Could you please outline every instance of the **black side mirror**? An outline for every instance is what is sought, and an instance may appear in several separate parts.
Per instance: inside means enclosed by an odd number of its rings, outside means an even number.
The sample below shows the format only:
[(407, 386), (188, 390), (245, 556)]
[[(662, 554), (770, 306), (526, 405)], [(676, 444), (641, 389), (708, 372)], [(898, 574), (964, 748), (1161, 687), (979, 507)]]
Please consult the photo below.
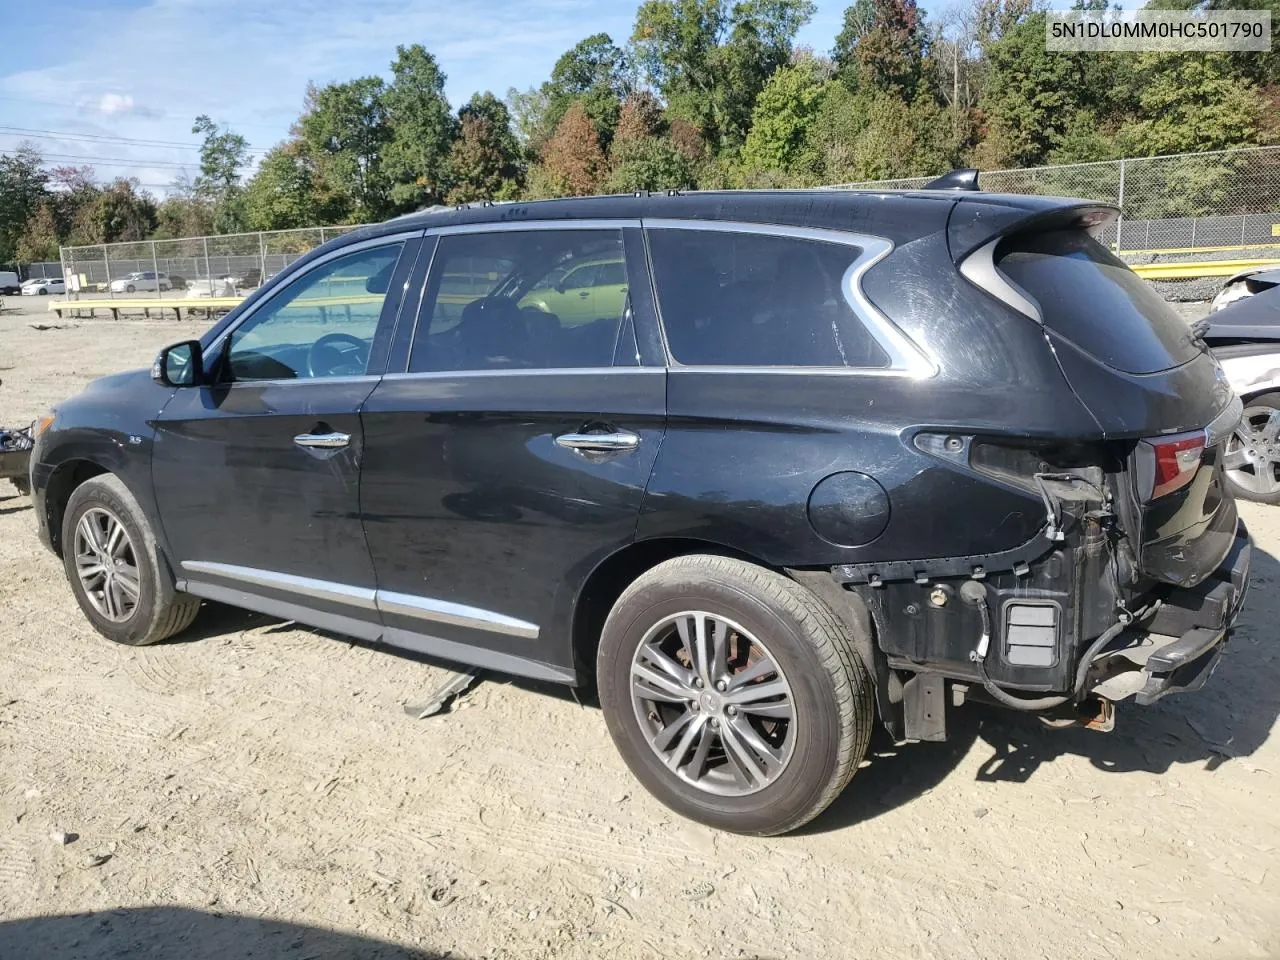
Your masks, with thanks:
[(176, 387), (199, 386), (204, 380), (202, 347), (198, 340), (190, 340), (171, 345), (161, 350), (153, 364), (151, 375), (154, 381), (165, 386)]

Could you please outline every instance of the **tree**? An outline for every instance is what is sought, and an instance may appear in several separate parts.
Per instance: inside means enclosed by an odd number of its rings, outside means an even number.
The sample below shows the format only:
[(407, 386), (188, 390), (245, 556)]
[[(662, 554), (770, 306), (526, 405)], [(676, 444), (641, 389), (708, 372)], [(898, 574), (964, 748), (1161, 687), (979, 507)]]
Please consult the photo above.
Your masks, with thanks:
[(540, 173), (553, 195), (585, 195), (597, 192), (606, 169), (605, 157), (600, 147), (595, 128), (582, 105), (575, 103), (568, 110), (558, 125), (555, 133), (543, 147)]
[(727, 0), (646, 0), (638, 10), (631, 43), (640, 66), (665, 100), (671, 115), (693, 122), (714, 146), (725, 147), (739, 146), (745, 138), (757, 95), (775, 69), (789, 61), (795, 33), (812, 15), (814, 8), (810, 0), (744, 0), (730, 7)]
[(553, 131), (573, 103), (580, 103), (595, 128), (602, 149), (607, 148), (618, 120), (622, 102), (632, 90), (631, 68), (625, 52), (614, 44), (608, 33), (598, 33), (584, 39), (559, 57), (552, 70), (551, 77), (542, 89), (545, 100), (545, 115), (541, 124)]
[(820, 110), (824, 87), (811, 64), (802, 64), (780, 68), (768, 81), (757, 100), (752, 116), (751, 127), (741, 153), (742, 166), (749, 171), (783, 171), (807, 180), (815, 171), (817, 160), (810, 141), (811, 127)]
[(58, 231), (52, 203), (46, 200), (28, 220), (16, 244), (15, 255), (18, 261), (29, 262), (58, 260), (60, 255)]
[(489, 92), (473, 96), (470, 102), (459, 111), (460, 133), (450, 149), (449, 168), (452, 185), (448, 198), (449, 203), (465, 203), (483, 199), (500, 200), (517, 198), (520, 190), (519, 148), (510, 128), (510, 118), (505, 105)]
[(665, 136), (639, 136), (615, 140), (611, 161), (611, 168), (605, 187), (607, 192), (626, 192), (648, 190), (689, 189), (696, 185), (696, 169), (690, 158)]
[(201, 172), (194, 184), (195, 195), (213, 207), (212, 226), (217, 233), (233, 233), (244, 229), (241, 205), (241, 171), (248, 163), (248, 145), (245, 137), (232, 133), (224, 124), (221, 128), (206, 115), (199, 115), (194, 122), (191, 133), (204, 135), (201, 150)]
[(28, 221), (38, 209), (47, 196), (48, 175), (41, 167), (41, 154), (33, 147), (23, 144), (12, 155), (0, 155), (0, 263), (7, 263), (14, 258), (18, 240), (25, 230)]
[(346, 195), (332, 191), (322, 174), (307, 142), (300, 139), (293, 139), (271, 149), (263, 158), (255, 175), (245, 189), (245, 214), (250, 230), (276, 230), (342, 222), (350, 217), (350, 199)]
[[(348, 218), (354, 222), (369, 222), (384, 219), (396, 210), (391, 195), (392, 182), (384, 168), (381, 156), (394, 137), (385, 101), (385, 84), (378, 77), (365, 77), (351, 81), (308, 90), (308, 107), (297, 125), (328, 189), (344, 199)], [(423, 189), (431, 187), (424, 182)]]
[(915, 96), (920, 82), (924, 51), (923, 17), (914, 0), (858, 0), (846, 10), (844, 26), (836, 42), (832, 55), (846, 82), (853, 91), (864, 87), (910, 100)]
[(396, 59), (392, 62), (393, 82), (382, 97), (391, 134), (384, 156), (386, 175), (392, 182), (390, 197), (397, 209), (410, 210), (441, 200), (448, 188), (448, 161), (451, 145), (459, 127), (444, 92), (446, 77), (433, 56), (418, 44), (407, 47), (398, 45)]
[(71, 237), (71, 244), (83, 245), (147, 239), (155, 229), (157, 208), (154, 198), (148, 193), (139, 191), (137, 179), (118, 178), (101, 190), (84, 206), (77, 211)]

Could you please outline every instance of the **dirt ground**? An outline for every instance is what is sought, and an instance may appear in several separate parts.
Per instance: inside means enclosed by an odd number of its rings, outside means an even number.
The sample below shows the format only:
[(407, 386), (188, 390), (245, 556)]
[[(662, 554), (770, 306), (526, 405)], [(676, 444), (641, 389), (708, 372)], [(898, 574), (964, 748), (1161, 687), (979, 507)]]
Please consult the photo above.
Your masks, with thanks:
[[(637, 786), (614, 751), (598, 710), (562, 690), (488, 678), (443, 716), (415, 721), (401, 705), (425, 699), (445, 675), (441, 668), (229, 608), (210, 607), (180, 640), (142, 650), (112, 645), (91, 631), (67, 589), (60, 564), (38, 546), (29, 503), (0, 482), (0, 957), (339, 957), (570, 958), (597, 957), (1242, 958), (1280, 956), (1280, 563), (1280, 508), (1242, 507), (1258, 543), (1246, 617), (1208, 688), (1146, 708), (1123, 708), (1114, 734), (1047, 730), (1031, 720), (972, 709), (957, 716), (950, 743), (893, 746), (883, 737), (836, 805), (800, 835), (764, 841), (720, 834), (675, 817)], [(45, 311), (29, 301), (0, 315), (0, 424), (24, 424), (98, 374), (148, 363), (159, 346), (195, 333), (199, 322), (82, 320), (37, 332)]]

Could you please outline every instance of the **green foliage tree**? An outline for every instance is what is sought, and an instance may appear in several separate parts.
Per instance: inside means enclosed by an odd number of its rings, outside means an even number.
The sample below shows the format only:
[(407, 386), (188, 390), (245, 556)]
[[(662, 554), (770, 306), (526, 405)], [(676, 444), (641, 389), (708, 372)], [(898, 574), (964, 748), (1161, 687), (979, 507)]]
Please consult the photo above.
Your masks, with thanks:
[(853, 90), (865, 88), (910, 100), (915, 96), (921, 79), (925, 35), (923, 17), (914, 0), (858, 0), (845, 11), (844, 24), (831, 54), (844, 81)]
[(393, 82), (380, 96), (384, 117), (373, 121), (387, 124), (391, 131), (383, 156), (385, 175), (391, 181), (390, 200), (397, 209), (410, 210), (441, 200), (448, 189), (449, 154), (458, 126), (444, 92), (446, 77), (433, 56), (419, 44), (397, 47), (397, 55), (392, 64)]
[(746, 136), (756, 99), (771, 73), (789, 61), (795, 33), (812, 15), (814, 7), (810, 0), (744, 0), (731, 6), (726, 0), (646, 0), (638, 10), (631, 43), (638, 63), (668, 105), (670, 114), (694, 123), (715, 149), (731, 149), (741, 145)]
[(204, 135), (200, 151), (200, 174), (194, 184), (194, 195), (210, 204), (213, 211), (212, 226), (217, 233), (231, 233), (244, 229), (242, 202), (242, 171), (248, 162), (248, 143), (244, 137), (233, 133), (224, 125), (220, 128), (208, 115), (200, 115), (194, 121), (191, 133)]
[(350, 203), (347, 195), (333, 192), (323, 176), (306, 140), (293, 139), (275, 147), (264, 156), (255, 175), (247, 185), (245, 193), (245, 213), (249, 228), (255, 230), (277, 230), (340, 222), (350, 217)]
[(37, 210), (45, 197), (49, 178), (41, 166), (41, 156), (35, 148), (25, 145), (9, 155), (0, 155), (0, 264), (7, 263), (14, 259), (18, 241), (25, 230), (29, 219)]
[(157, 204), (151, 195), (139, 189), (138, 181), (133, 178), (117, 178), (99, 191), (82, 207), (77, 211), (71, 233), (70, 243), (80, 245), (145, 240), (151, 236), (157, 224)]
[[(383, 153), (394, 137), (385, 100), (386, 86), (378, 77), (366, 77), (308, 90), (307, 107), (298, 125), (302, 138), (306, 143), (328, 188), (342, 198), (349, 222), (368, 222), (384, 219), (397, 209), (391, 193), (393, 183), (382, 162)], [(429, 189), (427, 171), (421, 171), (423, 189)]]
[(28, 220), (21, 235), (17, 240), (15, 253), (17, 261), (30, 262), (59, 260), (59, 236), (52, 202), (46, 200)]
[(791, 174), (802, 182), (811, 179), (816, 172), (817, 156), (811, 141), (812, 126), (821, 108), (825, 87), (810, 63), (780, 68), (769, 79), (757, 100), (751, 119), (751, 126), (741, 153), (742, 166), (748, 171), (778, 171)]

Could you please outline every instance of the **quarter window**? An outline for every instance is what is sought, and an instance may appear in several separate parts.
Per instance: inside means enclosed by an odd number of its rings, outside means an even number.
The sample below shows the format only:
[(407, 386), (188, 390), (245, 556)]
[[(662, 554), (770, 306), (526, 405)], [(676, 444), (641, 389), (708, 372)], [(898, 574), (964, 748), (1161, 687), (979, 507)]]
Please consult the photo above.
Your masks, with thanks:
[(717, 365), (888, 368), (891, 360), (862, 323), (843, 293), (844, 276), (860, 254), (854, 246), (789, 236), (725, 231), (660, 228), (648, 231), (660, 312), (671, 355), (681, 365)]
[(403, 245), (396, 243), (355, 252), (318, 266), (286, 286), (231, 333), (227, 362), (230, 378), (236, 381), (335, 377), (364, 374), (391, 277)]
[[(628, 303), (622, 236), (619, 230), (549, 229), (449, 235), (441, 237), (434, 257), (410, 358), (409, 372), (611, 367)], [(602, 270), (616, 279), (602, 284)]]

